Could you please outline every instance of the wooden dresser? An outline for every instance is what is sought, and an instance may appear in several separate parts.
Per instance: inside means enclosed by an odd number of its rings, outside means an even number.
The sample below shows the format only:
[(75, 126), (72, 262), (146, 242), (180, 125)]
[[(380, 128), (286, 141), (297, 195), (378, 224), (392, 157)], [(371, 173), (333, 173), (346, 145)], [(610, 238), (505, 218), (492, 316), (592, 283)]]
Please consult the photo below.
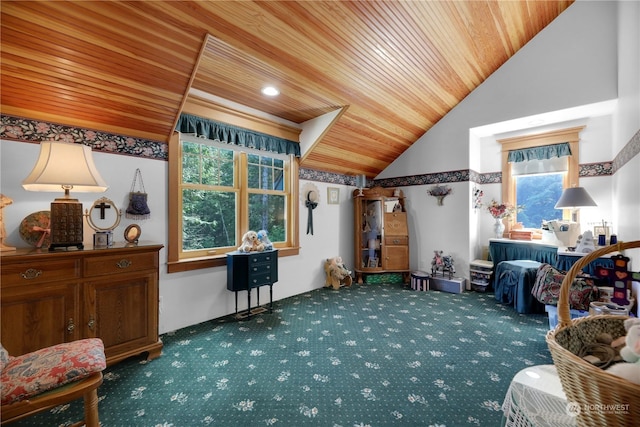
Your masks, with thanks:
[(0, 259), (1, 279), (0, 284), (1, 320), (0, 339), (4, 347), (13, 355), (23, 354), (55, 344), (83, 338), (98, 337), (103, 340), (108, 364), (112, 364), (131, 356), (148, 352), (148, 360), (160, 356), (162, 345), (158, 332), (159, 284), (159, 251), (164, 246), (156, 244), (143, 244), (133, 245), (122, 243), (106, 249), (64, 250), (49, 251), (32, 249), (1, 253)]

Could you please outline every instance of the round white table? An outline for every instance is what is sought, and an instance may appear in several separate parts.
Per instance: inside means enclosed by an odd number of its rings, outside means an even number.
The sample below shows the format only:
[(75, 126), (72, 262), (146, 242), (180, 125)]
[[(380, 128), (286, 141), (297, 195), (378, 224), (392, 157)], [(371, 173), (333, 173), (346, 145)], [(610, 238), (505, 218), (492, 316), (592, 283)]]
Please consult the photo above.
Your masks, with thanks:
[(525, 368), (515, 375), (506, 394), (502, 407), (504, 415), (502, 425), (506, 427), (573, 427), (577, 426), (575, 415), (567, 411), (567, 400), (562, 388), (555, 365), (539, 365)]

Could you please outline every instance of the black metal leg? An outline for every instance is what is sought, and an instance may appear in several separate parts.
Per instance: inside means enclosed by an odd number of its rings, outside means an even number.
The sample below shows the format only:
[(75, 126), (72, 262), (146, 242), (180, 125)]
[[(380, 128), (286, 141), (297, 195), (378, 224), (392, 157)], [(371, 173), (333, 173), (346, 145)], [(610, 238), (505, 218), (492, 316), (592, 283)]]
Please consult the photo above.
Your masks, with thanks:
[(238, 311), (238, 291), (233, 292), (235, 293), (235, 313), (237, 317)]
[(247, 319), (250, 319), (251, 315), (251, 288), (248, 288), (247, 292), (248, 296), (248, 302), (247, 315)]
[(260, 286), (258, 286), (257, 289), (257, 307), (260, 307)]
[(269, 312), (272, 313), (272, 309), (273, 295), (272, 288), (273, 290), (273, 284), (269, 284), (270, 292), (270, 303)]

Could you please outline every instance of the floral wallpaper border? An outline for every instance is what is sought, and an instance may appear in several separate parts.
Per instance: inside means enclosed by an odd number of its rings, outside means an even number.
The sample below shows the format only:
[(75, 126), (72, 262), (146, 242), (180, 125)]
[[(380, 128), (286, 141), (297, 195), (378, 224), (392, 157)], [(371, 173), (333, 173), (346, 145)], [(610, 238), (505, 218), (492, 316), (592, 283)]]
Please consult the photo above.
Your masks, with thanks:
[[(0, 120), (0, 138), (34, 143), (47, 140), (56, 140), (90, 145), (96, 151), (168, 161), (168, 143), (114, 134), (84, 128), (6, 115), (1, 115)], [(371, 180), (370, 185), (389, 187), (437, 184), (457, 182), (473, 182), (479, 184), (501, 183), (501, 172), (479, 173), (469, 169), (462, 170)], [(611, 176), (640, 152), (640, 129), (631, 139), (616, 156), (614, 161), (584, 164), (580, 164), (579, 177)], [(310, 169), (300, 168), (298, 178), (320, 182), (355, 186), (355, 176), (334, 173)]]
[(168, 160), (168, 143), (98, 131), (90, 129), (12, 116), (2, 115), (0, 119), (0, 138), (26, 142), (57, 141), (79, 143), (91, 146), (94, 151), (163, 160)]

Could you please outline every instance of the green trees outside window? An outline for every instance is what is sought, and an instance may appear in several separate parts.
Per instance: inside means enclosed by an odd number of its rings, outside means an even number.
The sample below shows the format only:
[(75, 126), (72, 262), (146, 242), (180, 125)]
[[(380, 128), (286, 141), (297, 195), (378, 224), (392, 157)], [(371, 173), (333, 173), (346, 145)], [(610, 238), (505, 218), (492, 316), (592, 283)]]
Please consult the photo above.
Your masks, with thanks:
[(181, 165), (180, 204), (182, 212), (180, 232), (181, 232), (181, 253), (196, 256), (235, 250), (243, 234), (249, 230), (267, 230), (270, 240), (275, 244), (287, 242), (288, 206), (292, 199), (289, 193), (291, 187), (287, 173), (289, 159), (285, 156), (248, 150), (241, 151), (213, 141), (183, 139), (180, 144), (181, 150)]
[(525, 228), (540, 228), (543, 220), (547, 221), (562, 218), (562, 210), (555, 209), (555, 205), (562, 193), (563, 187), (564, 173), (551, 173), (549, 174), (525, 175), (516, 177), (516, 197), (518, 206), (523, 206), (523, 209), (517, 213), (517, 222), (521, 222)]

